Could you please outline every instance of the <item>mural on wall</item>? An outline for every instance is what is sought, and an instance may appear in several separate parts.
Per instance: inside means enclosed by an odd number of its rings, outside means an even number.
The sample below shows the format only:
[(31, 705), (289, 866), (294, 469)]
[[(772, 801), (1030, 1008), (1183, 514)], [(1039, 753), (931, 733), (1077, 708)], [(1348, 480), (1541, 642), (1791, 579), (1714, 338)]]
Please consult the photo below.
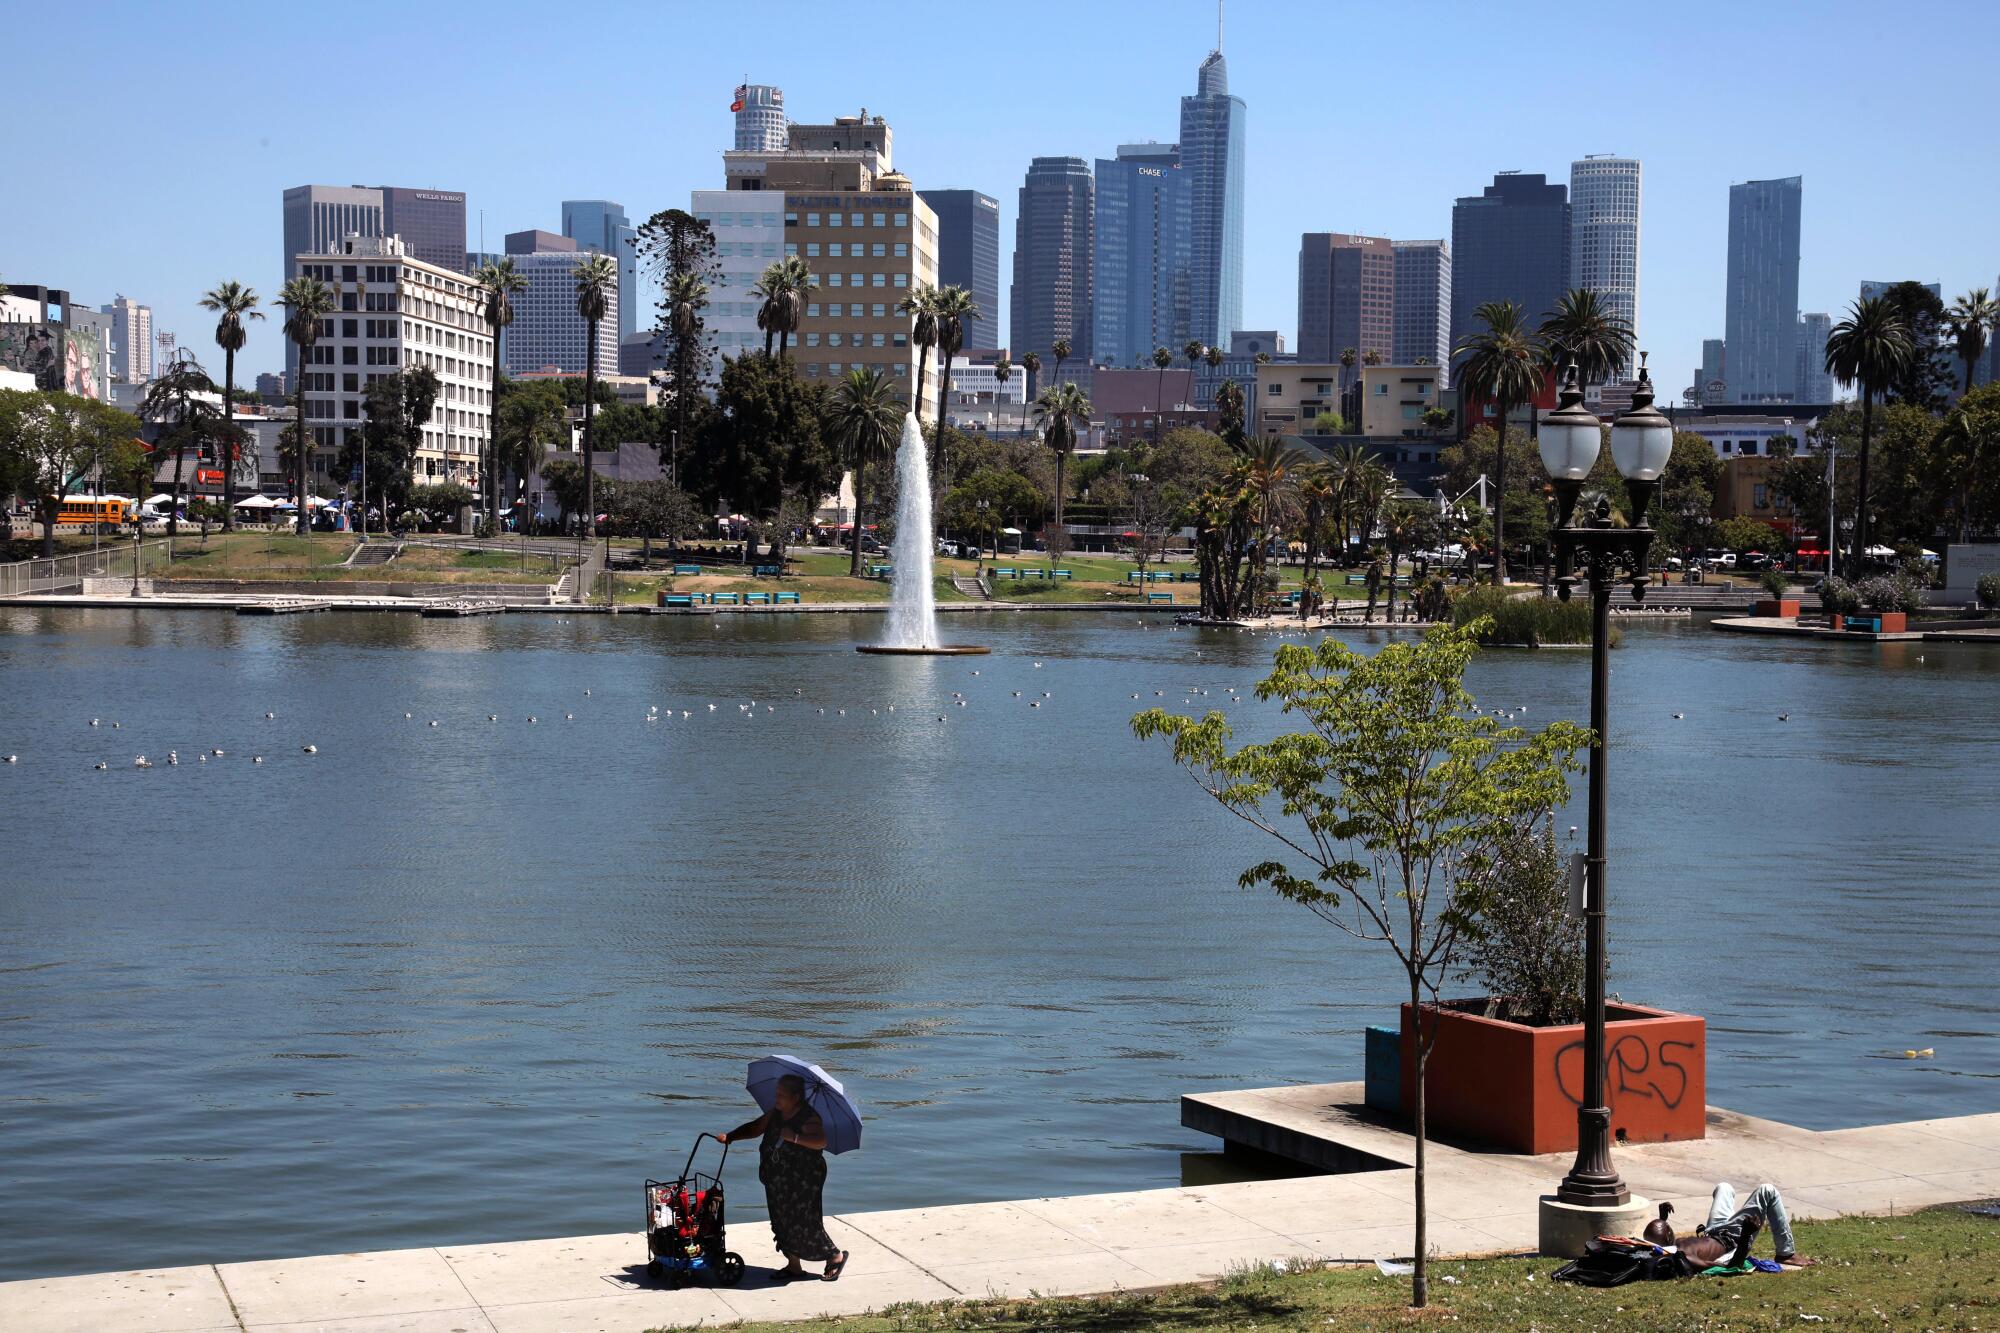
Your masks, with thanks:
[(106, 367), (100, 331), (93, 329), (71, 330), (53, 323), (0, 323), (0, 367), (33, 376), (38, 390), (61, 391), (92, 399), (103, 398), (102, 380)]

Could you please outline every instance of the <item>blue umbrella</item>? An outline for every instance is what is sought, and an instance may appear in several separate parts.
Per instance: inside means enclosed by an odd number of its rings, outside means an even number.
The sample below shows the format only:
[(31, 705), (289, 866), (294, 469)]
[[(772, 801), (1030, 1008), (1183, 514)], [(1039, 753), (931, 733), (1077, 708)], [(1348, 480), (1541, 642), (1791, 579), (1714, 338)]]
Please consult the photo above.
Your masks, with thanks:
[(804, 1083), (806, 1103), (820, 1116), (827, 1138), (827, 1151), (837, 1155), (859, 1147), (862, 1127), (859, 1108), (840, 1082), (819, 1067), (786, 1055), (775, 1054), (750, 1062), (746, 1086), (758, 1105), (767, 1112), (773, 1110), (778, 1080), (788, 1075), (795, 1075)]

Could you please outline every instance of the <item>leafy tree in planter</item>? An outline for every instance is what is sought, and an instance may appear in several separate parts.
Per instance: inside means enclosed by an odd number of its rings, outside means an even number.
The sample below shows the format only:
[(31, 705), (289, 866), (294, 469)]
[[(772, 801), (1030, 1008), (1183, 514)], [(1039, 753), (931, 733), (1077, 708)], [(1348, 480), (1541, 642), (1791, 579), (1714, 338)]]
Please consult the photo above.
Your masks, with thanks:
[(1559, 851), (1552, 822), (1499, 849), (1493, 889), (1472, 924), (1465, 977), (1482, 980), (1502, 1019), (1540, 1027), (1579, 1022), (1583, 1015), (1582, 994), (1587, 981), (1584, 921), (1569, 911), (1568, 867)]
[[(1431, 629), (1420, 641), (1391, 644), (1366, 657), (1335, 640), (1281, 647), (1256, 693), (1304, 722), (1306, 729), (1233, 749), (1230, 723), (1219, 710), (1198, 719), (1151, 709), (1132, 718), (1135, 735), (1170, 740), (1175, 759), (1219, 804), (1278, 843), (1279, 856), (1248, 867), (1237, 880), (1241, 887), (1265, 886), (1353, 937), (1387, 945), (1405, 970), (1409, 1001), (1417, 1013), (1464, 957), (1480, 915), (1503, 884), (1504, 854), (1568, 796), (1567, 778), (1589, 733), (1569, 722), (1555, 722), (1538, 732), (1506, 727), (1477, 712), (1462, 679), (1484, 623)], [(1433, 1036), (1420, 1022), (1414, 1075), (1415, 1235), (1412, 1305), (1427, 1304), (1425, 1069)]]

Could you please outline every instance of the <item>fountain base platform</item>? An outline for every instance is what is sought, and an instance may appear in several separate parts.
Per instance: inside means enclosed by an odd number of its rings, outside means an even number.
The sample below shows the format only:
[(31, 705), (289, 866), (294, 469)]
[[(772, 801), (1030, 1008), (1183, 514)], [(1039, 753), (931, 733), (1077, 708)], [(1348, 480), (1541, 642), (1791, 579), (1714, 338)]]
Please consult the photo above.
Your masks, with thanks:
[(963, 645), (943, 645), (927, 647), (908, 647), (877, 645), (857, 645), (856, 652), (875, 655), (930, 655), (951, 656), (988, 655), (991, 650), (986, 646)]

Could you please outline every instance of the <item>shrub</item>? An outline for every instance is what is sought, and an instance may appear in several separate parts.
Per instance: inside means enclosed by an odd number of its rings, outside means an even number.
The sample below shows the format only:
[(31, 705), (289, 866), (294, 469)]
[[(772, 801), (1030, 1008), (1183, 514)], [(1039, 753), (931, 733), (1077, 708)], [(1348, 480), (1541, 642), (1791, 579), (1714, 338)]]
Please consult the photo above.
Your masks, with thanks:
[(1830, 615), (1852, 615), (1862, 608), (1862, 600), (1855, 586), (1839, 576), (1829, 576), (1820, 584), (1820, 596), (1823, 609)]
[(1580, 1021), (1585, 977), (1584, 922), (1570, 914), (1567, 859), (1560, 855), (1551, 823), (1539, 833), (1529, 832), (1499, 852), (1499, 870), (1492, 893), (1475, 918), (1464, 978), (1480, 980), (1500, 1006), (1498, 1017), (1539, 1027)]
[(1515, 596), (1486, 584), (1468, 591), (1449, 606), (1453, 623), (1460, 626), (1485, 617), (1490, 623), (1478, 636), (1481, 645), (1538, 646), (1545, 644), (1588, 644), (1591, 634), (1591, 609), (1585, 597), (1566, 602), (1532, 595)]
[(1760, 584), (1772, 599), (1784, 598), (1790, 590), (1789, 581), (1783, 571), (1774, 565), (1764, 570), (1759, 579)]
[(1893, 576), (1877, 576), (1862, 581), (1855, 589), (1862, 604), (1872, 611), (1893, 613), (1898, 612), (1910, 613), (1920, 610), (1923, 603), (1921, 584), (1907, 575), (1898, 574)]
[(1990, 609), (2000, 605), (2000, 573), (1988, 573), (1980, 577), (1975, 586), (1976, 597), (1981, 606)]

